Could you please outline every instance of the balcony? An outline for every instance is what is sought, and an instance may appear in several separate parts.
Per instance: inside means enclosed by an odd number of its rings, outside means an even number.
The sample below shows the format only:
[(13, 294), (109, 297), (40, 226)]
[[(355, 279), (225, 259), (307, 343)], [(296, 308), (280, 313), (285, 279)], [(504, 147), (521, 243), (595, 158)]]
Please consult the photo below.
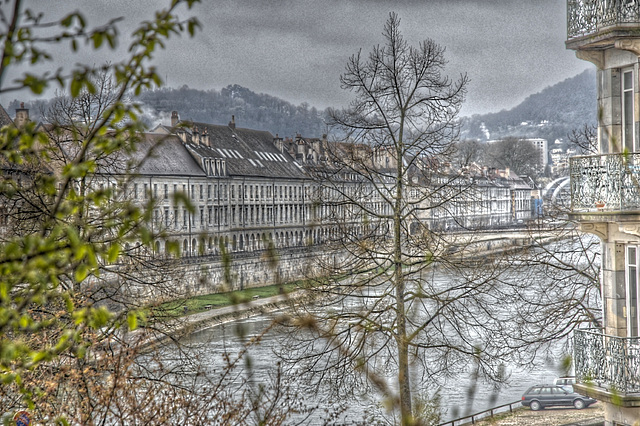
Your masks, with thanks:
[(640, 338), (626, 338), (607, 335), (598, 330), (575, 330), (574, 335), (574, 359), (575, 373), (577, 380), (576, 391), (603, 401), (612, 400), (623, 406), (640, 406)]
[(611, 212), (640, 212), (640, 153), (631, 153), (629, 154), (611, 154), (575, 157), (570, 158), (571, 204), (572, 213)]
[(636, 32), (640, 19), (640, 15), (639, 0), (567, 0), (567, 33), (568, 45), (573, 39), (601, 34), (623, 35), (629, 31)]

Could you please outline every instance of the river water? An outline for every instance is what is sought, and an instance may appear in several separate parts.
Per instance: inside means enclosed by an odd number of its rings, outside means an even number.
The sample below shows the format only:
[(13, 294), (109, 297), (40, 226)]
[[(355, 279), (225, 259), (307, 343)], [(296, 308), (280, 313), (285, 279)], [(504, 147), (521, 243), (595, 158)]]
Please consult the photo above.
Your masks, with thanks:
[[(274, 327), (263, 333), (272, 323), (272, 316), (261, 316), (234, 323), (223, 325), (194, 333), (182, 342), (188, 350), (199, 358), (199, 362), (208, 368), (205, 374), (220, 374), (229, 358), (246, 349), (246, 343), (260, 335), (260, 342), (249, 346), (243, 359), (234, 371), (234, 379), (226, 385), (240, 389), (248, 384), (254, 395), (260, 394), (262, 399), (268, 402), (268, 393), (273, 389), (274, 378), (281, 377), (284, 391), (279, 402), (286, 401), (287, 394), (297, 401), (296, 409), (303, 407), (317, 407), (309, 417), (307, 413), (292, 416), (287, 424), (372, 424), (371, 418), (364, 420), (368, 412), (378, 416), (384, 409), (372, 410), (372, 406), (380, 403), (380, 397), (373, 392), (359, 395), (350, 399), (333, 398), (330, 393), (322, 388), (310, 391), (302, 386), (298, 372), (286, 370), (290, 373), (279, 376), (279, 355), (288, 351), (282, 329)], [(441, 421), (446, 421), (519, 400), (526, 389), (533, 385), (553, 382), (554, 378), (565, 374), (560, 367), (569, 349), (565, 338), (534, 354), (532, 363), (526, 367), (511, 365), (504, 365), (506, 380), (499, 387), (481, 380), (474, 382), (472, 373), (465, 367), (460, 367), (458, 371), (437, 382), (424, 383), (424, 389), (414, 379), (413, 384), (419, 390), (427, 390), (431, 395), (438, 390), (440, 397)], [(182, 362), (182, 355), (167, 346), (164, 350), (165, 359), (177, 364)], [(516, 280), (530, 277), (534, 272), (526, 264), (524, 269), (519, 271), (516, 265)], [(552, 276), (546, 265), (536, 278), (544, 279)], [(560, 294), (567, 286), (563, 285), (554, 290)], [(574, 265), (585, 260), (571, 259)], [(448, 281), (450, 277), (445, 276), (437, 279)], [(529, 286), (522, 286), (525, 292), (529, 290)], [(328, 413), (339, 413), (333, 417)], [(553, 275), (554, 281), (560, 277)], [(448, 369), (456, 370), (455, 366)]]
[[(510, 377), (507, 384), (496, 390), (491, 383), (477, 382), (471, 398), (469, 395), (472, 384), (469, 371), (461, 371), (458, 375), (448, 378), (440, 390), (443, 421), (454, 419), (466, 414), (475, 413), (499, 405), (519, 400), (526, 389), (535, 384), (548, 383), (561, 374), (558, 367), (564, 354), (563, 345), (559, 342), (550, 351), (538, 354), (536, 362), (527, 369), (507, 367), (507, 373)], [(211, 366), (222, 366), (224, 353), (235, 354), (244, 348), (247, 341), (261, 334), (271, 323), (271, 318), (260, 316), (232, 324), (227, 324), (195, 333), (183, 342), (193, 351), (198, 353), (199, 361)], [(294, 387), (292, 392), (296, 398), (302, 400), (307, 407), (319, 405), (318, 409), (308, 418), (304, 416), (293, 416), (290, 424), (295, 424), (299, 419), (304, 419), (303, 424), (326, 424), (326, 411), (342, 411), (339, 416), (328, 422), (332, 424), (363, 424), (363, 418), (368, 407), (377, 402), (376, 396), (366, 395), (347, 401), (331, 401), (321, 390), (318, 394), (298, 393)], [(252, 374), (251, 383), (270, 385), (277, 372), (278, 353), (282, 350), (282, 337), (277, 330), (272, 330), (262, 336), (260, 344), (250, 345), (246, 355), (250, 361)], [(236, 380), (243, 381), (247, 377), (241, 373)], [(240, 370), (246, 369), (246, 359), (241, 364)], [(243, 336), (239, 339), (239, 327)], [(172, 357), (170, 350), (166, 356)]]

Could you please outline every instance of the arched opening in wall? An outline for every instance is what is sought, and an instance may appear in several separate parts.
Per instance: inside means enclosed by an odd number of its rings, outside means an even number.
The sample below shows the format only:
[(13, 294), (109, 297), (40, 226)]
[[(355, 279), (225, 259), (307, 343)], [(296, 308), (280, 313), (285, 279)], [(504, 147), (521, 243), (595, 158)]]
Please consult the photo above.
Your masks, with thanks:
[(192, 239), (192, 245), (191, 250), (193, 256), (197, 255), (197, 251), (198, 247), (197, 241), (194, 237), (194, 239)]
[(218, 254), (219, 252), (219, 247), (220, 241), (218, 237), (216, 235), (213, 240), (213, 247), (212, 249), (215, 254)]
[(154, 252), (156, 255), (160, 254), (160, 242), (158, 241), (156, 241), (154, 245)]
[(288, 230), (285, 234), (285, 247), (290, 247), (290, 236)]
[(251, 234), (250, 239), (250, 249), (251, 251), (255, 251), (255, 235), (253, 234)]
[(232, 250), (235, 251), (237, 250), (237, 242), (236, 235), (233, 235), (232, 240)]
[(229, 240), (228, 236), (225, 236), (224, 241), (224, 247), (226, 252), (228, 252), (229, 248)]
[(213, 250), (213, 239), (214, 238), (210, 237), (208, 239), (208, 251), (211, 253)]
[(293, 245), (296, 246), (298, 245), (298, 233), (296, 230), (293, 234)]
[(280, 247), (285, 247), (286, 242), (284, 237), (284, 233), (282, 232), (280, 232)]
[(250, 236), (249, 234), (245, 234), (245, 240), (244, 238), (245, 244), (245, 249), (246, 251), (250, 251), (251, 249), (250, 240)]
[(244, 248), (244, 238), (242, 234), (240, 234), (239, 239), (239, 244), (238, 248), (241, 252)]
[(189, 254), (188, 245), (188, 240), (186, 239), (184, 239), (183, 244), (182, 256), (185, 256)]
[(270, 232), (268, 235), (267, 246), (275, 244), (274, 243), (273, 238), (273, 234)]
[(206, 250), (206, 241), (205, 237), (200, 237), (199, 240), (198, 248), (198, 252), (197, 255), (201, 256), (205, 254)]

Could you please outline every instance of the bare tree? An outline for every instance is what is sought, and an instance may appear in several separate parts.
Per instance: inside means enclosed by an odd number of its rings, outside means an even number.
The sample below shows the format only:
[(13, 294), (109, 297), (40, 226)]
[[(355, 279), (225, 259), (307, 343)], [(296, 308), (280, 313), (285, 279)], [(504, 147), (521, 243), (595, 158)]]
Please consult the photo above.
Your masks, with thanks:
[[(322, 312), (312, 313), (314, 335), (310, 342), (299, 347), (306, 360), (315, 360), (308, 365), (308, 373), (323, 378), (339, 370), (343, 389), (354, 389), (354, 382), (347, 379), (349, 369), (356, 369), (398, 406), (402, 425), (417, 423), (413, 402), (418, 372), (412, 367), (421, 357), (422, 351), (433, 346), (435, 336), (427, 330), (440, 322), (443, 313), (451, 307), (448, 294), (457, 290), (441, 288), (428, 271), (436, 258), (445, 248), (441, 239), (420, 223), (422, 213), (433, 206), (434, 194), (447, 182), (432, 182), (426, 191), (423, 183), (429, 167), (452, 152), (458, 132), (456, 117), (465, 93), (466, 75), (453, 82), (442, 74), (445, 66), (444, 49), (431, 40), (425, 40), (417, 47), (409, 46), (399, 31), (400, 19), (392, 13), (383, 32), (386, 44), (374, 47), (368, 58), (359, 53), (351, 57), (341, 80), (343, 88), (356, 94), (350, 109), (330, 112), (333, 126), (346, 137), (344, 141), (326, 144), (327, 167), (333, 179), (319, 183), (318, 193), (325, 210), (316, 217), (336, 249), (326, 272), (341, 278), (348, 272), (356, 274), (318, 288), (323, 295)], [(394, 382), (389, 385), (382, 378), (383, 365), (393, 369)], [(450, 350), (473, 354), (474, 348), (463, 345)], [(461, 285), (456, 300), (464, 296)], [(315, 342), (314, 337), (321, 337), (325, 343)], [(442, 306), (430, 305), (427, 299)], [(392, 395), (397, 388), (397, 399)]]
[(585, 124), (581, 129), (573, 129), (571, 133), (568, 136), (569, 143), (578, 148), (581, 154), (586, 155), (594, 154), (598, 152), (597, 125)]
[(484, 159), (484, 155), (483, 144), (476, 140), (470, 139), (469, 139), (458, 142), (456, 145), (456, 160), (459, 166), (462, 167), (468, 166), (474, 163), (482, 164)]
[(538, 172), (541, 165), (539, 152), (531, 142), (524, 139), (510, 137), (487, 145), (487, 152), (485, 158), (489, 166), (500, 168), (509, 168), (519, 175), (526, 175), (535, 176)]

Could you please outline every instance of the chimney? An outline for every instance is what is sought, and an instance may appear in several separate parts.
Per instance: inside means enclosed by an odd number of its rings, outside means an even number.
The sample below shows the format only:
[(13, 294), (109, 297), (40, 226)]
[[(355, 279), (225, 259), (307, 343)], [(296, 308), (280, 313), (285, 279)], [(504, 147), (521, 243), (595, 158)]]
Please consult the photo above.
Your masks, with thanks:
[(179, 118), (178, 112), (174, 110), (171, 114), (171, 126), (174, 127), (178, 124)]
[(207, 128), (206, 127), (203, 131), (202, 136), (201, 135), (203, 145), (205, 145), (209, 147), (211, 147), (210, 141), (210, 137), (209, 137)]
[(235, 121), (235, 117), (236, 116), (232, 115), (232, 118), (228, 125), (231, 129), (235, 129), (236, 128)]
[(23, 127), (28, 121), (29, 123), (29, 109), (24, 107), (24, 102), (21, 102), (20, 106), (21, 107), (16, 109), (16, 116), (14, 120), (14, 124), (18, 127)]
[(274, 138), (273, 141), (274, 144), (280, 152), (283, 152), (283, 142), (282, 138), (279, 137), (277, 133)]
[(199, 130), (197, 126), (194, 126), (192, 134), (192, 142), (196, 145), (200, 145), (200, 135)]

